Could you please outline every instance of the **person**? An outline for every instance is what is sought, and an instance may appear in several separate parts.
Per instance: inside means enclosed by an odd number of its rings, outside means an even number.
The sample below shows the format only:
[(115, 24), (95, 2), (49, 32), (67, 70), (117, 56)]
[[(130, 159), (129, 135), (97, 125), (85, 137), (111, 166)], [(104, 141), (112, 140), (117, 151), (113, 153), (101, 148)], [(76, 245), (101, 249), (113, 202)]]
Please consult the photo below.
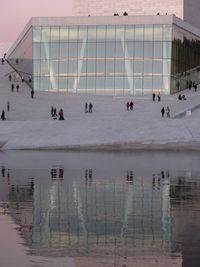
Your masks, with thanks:
[(4, 64), (4, 58), (2, 58), (1, 61), (2, 64)]
[(154, 102), (155, 100), (155, 98), (156, 96), (154, 92), (152, 96), (153, 100)]
[(24, 77), (22, 75), (21, 80), (22, 84), (24, 81)]
[(6, 111), (2, 110), (1, 119), (3, 120), (7, 119), (5, 117), (5, 112)]
[(7, 110), (9, 113), (10, 107), (10, 102), (8, 100), (7, 105)]
[(32, 88), (31, 93), (31, 97), (33, 100), (34, 96), (34, 90)]
[(170, 118), (170, 109), (168, 105), (166, 109), (167, 114), (167, 118)]
[(54, 108), (53, 113), (53, 118), (56, 119), (57, 119), (57, 112), (56, 108)]
[(162, 100), (161, 99), (161, 96), (159, 91), (157, 95), (158, 101)]
[(59, 120), (64, 120), (64, 114), (62, 108), (61, 108), (59, 112)]
[(181, 94), (179, 94), (178, 99), (178, 100), (182, 100), (182, 98)]
[(187, 100), (184, 94), (182, 97), (182, 100)]
[(194, 85), (195, 93), (197, 90), (197, 84)]
[(9, 81), (11, 82), (12, 77), (10, 73), (9, 76)]
[(89, 104), (89, 113), (92, 113), (92, 110), (93, 106), (91, 102)]
[(14, 92), (14, 84), (12, 82), (11, 87), (11, 91)]
[(161, 110), (162, 117), (164, 117), (165, 112), (165, 108), (163, 106)]
[(127, 14), (126, 10), (123, 14), (123, 16), (128, 16), (128, 12)]
[(129, 109), (130, 105), (129, 101), (127, 101), (126, 106), (127, 108), (127, 112)]
[(16, 87), (17, 91), (18, 93), (19, 91), (19, 87), (18, 83)]
[(133, 106), (134, 104), (132, 100), (130, 103), (130, 110), (133, 110)]
[(86, 101), (85, 106), (85, 113), (89, 112), (88, 111), (88, 103)]
[(54, 110), (53, 106), (51, 106), (51, 115), (53, 118), (53, 114)]

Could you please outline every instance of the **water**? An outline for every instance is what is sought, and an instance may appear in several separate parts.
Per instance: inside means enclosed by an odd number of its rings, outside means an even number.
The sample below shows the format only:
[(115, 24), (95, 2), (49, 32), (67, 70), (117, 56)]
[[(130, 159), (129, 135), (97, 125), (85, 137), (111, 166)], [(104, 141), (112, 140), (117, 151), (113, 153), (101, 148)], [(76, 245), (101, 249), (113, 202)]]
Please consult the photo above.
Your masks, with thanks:
[(200, 256), (200, 153), (166, 152), (104, 153), (27, 152), (19, 152), (11, 151), (0, 154), (0, 267), (36, 267), (56, 266), (60, 267), (83, 266), (123, 266), (199, 266)]

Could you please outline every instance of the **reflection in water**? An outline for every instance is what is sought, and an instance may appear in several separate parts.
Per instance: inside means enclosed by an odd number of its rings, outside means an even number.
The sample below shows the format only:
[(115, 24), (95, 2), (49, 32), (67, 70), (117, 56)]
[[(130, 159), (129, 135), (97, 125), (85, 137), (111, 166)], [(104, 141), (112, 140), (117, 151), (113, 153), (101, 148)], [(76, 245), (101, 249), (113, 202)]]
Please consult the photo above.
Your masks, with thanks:
[[(12, 217), (24, 241), (25, 245), (29, 247), (29, 253), (33, 255), (39, 255), (55, 257), (64, 256), (79, 258), (94, 258), (90, 265), (96, 261), (102, 266), (133, 266), (133, 262), (142, 257), (148, 262), (149, 258), (164, 258), (164, 263), (160, 264), (171, 264), (178, 254), (183, 252), (183, 266), (189, 266), (184, 264), (184, 255), (188, 254), (181, 248), (185, 247), (185, 241), (190, 242), (189, 236), (185, 237), (185, 230), (189, 228), (193, 237), (192, 228), (187, 226), (192, 222), (187, 216), (188, 208), (194, 216), (194, 211), (200, 198), (200, 189), (199, 172), (166, 169), (162, 168), (147, 174), (141, 173), (135, 168), (129, 168), (121, 172), (119, 176), (110, 172), (109, 177), (102, 177), (96, 169), (88, 166), (75, 169), (60, 164), (51, 166), (47, 169), (33, 170), (13, 169), (5, 164), (1, 168), (1, 186), (7, 184), (8, 193), (1, 202), (4, 214), (9, 213)], [(200, 220), (197, 215), (196, 223)], [(171, 256), (172, 262), (167, 258)], [(152, 266), (159, 265), (154, 262)], [(181, 266), (180, 260), (177, 266)], [(199, 229), (197, 224), (195, 230)], [(79, 261), (79, 266), (83, 266)]]

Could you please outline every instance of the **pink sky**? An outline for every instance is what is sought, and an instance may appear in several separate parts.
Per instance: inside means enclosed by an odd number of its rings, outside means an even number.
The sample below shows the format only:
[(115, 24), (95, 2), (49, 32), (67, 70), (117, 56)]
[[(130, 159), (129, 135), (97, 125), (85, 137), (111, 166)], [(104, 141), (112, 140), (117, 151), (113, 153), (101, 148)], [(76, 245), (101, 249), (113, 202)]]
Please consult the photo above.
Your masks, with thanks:
[(72, 0), (0, 0), (0, 8), (1, 12), (0, 19), (0, 42), (11, 42), (15, 41), (18, 36), (25, 26), (31, 17), (44, 16), (67, 16), (71, 15), (72, 11)]

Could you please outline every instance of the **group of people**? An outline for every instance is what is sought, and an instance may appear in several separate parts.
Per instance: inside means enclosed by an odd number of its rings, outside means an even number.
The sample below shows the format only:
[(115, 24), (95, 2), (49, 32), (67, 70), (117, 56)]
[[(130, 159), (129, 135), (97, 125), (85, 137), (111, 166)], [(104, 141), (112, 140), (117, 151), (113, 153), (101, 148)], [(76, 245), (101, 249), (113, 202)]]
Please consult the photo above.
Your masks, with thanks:
[(164, 117), (165, 113), (166, 110), (167, 119), (168, 118), (170, 118), (170, 109), (168, 105), (165, 110), (165, 107), (162, 107), (161, 112), (162, 117)]
[(51, 106), (51, 115), (54, 120), (58, 119), (59, 120), (64, 120), (64, 113), (62, 108), (60, 108), (58, 115), (57, 113), (57, 109), (55, 107)]
[(129, 102), (128, 100), (126, 103), (126, 107), (127, 111), (132, 110), (133, 110), (133, 108), (134, 104), (132, 100)]
[(90, 101), (89, 105), (86, 101), (85, 106), (85, 113), (92, 113), (93, 109), (93, 105)]
[[(157, 95), (157, 99), (160, 103), (161, 97), (160, 92), (158, 92)], [(157, 94), (153, 93), (152, 96), (153, 101), (155, 101), (156, 95)]]
[(197, 89), (197, 85), (194, 81), (190, 80), (189, 83), (187, 80), (188, 87), (190, 91), (192, 88), (193, 87), (196, 93)]
[[(15, 74), (13, 74), (13, 76), (10, 74), (8, 75), (10, 83), (11, 81), (15, 82), (11, 84), (11, 91), (14, 92), (15, 87), (16, 78), (18, 82), (19, 80), (19, 76), (17, 76), (17, 79)], [(31, 97), (33, 100), (34, 96), (34, 92), (35, 93), (32, 87), (31, 92)], [(19, 92), (19, 84), (17, 84), (16, 87), (16, 91)], [(24, 78), (22, 75), (21, 80), (22, 84), (24, 82)], [(29, 81), (31, 84), (31, 79), (29, 76)]]
[(187, 100), (185, 96), (186, 95), (183, 95), (179, 94), (178, 99), (179, 100)]

